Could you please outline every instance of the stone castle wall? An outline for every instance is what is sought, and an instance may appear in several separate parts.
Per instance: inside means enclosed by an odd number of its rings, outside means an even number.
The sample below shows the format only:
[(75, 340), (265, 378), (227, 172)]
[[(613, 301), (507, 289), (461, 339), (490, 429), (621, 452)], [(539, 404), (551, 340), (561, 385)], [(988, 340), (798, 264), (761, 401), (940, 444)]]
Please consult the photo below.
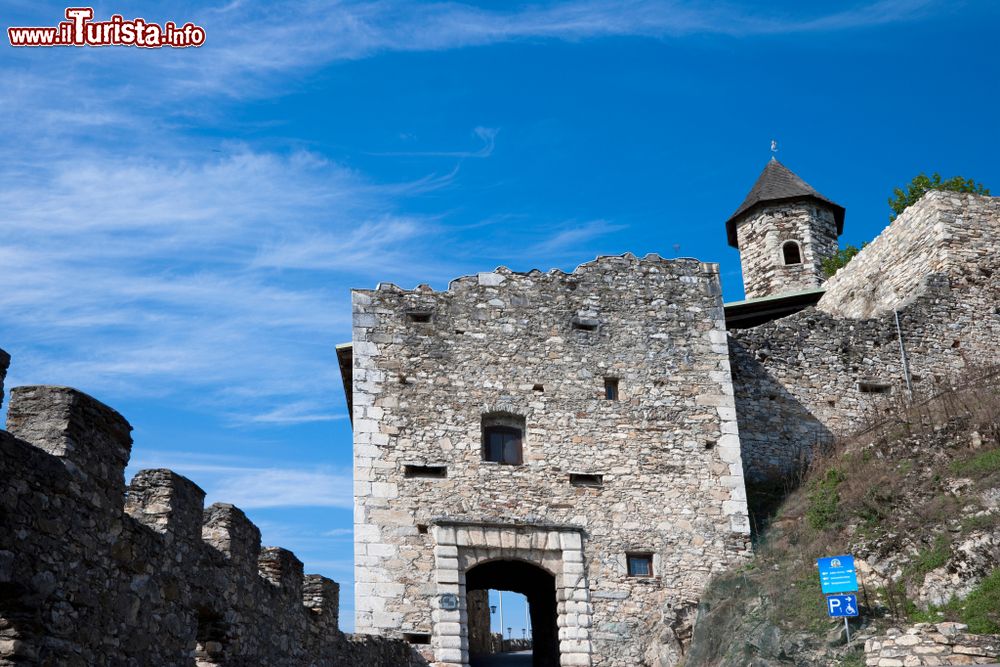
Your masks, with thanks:
[[(354, 370), (356, 597), (358, 630), (375, 633), (431, 633), (429, 652), (439, 665), (463, 665), (467, 660), (465, 576), (477, 564), (507, 558), (530, 562), (556, 577), (561, 665), (629, 666), (673, 663), (681, 650), (670, 642), (711, 575), (748, 556), (748, 525), (717, 266), (696, 261), (627, 256), (599, 258), (569, 274), (560, 272), (517, 274), (505, 269), (454, 280), (447, 291), (403, 290), (391, 285), (354, 293)], [(502, 414), (525, 423), (524, 465), (504, 465), (483, 461), (481, 445), (483, 415)], [(630, 552), (652, 553), (654, 578), (627, 577), (625, 556)], [(408, 476), (407, 466), (440, 466), (438, 477)], [(600, 487), (573, 484), (572, 474), (602, 475)], [(618, 378), (619, 400), (606, 400), (604, 378)], [(444, 608), (441, 597), (454, 595), (460, 603), (455, 611)], [(537, 643), (542, 629), (532, 620)]]
[[(168, 470), (143, 470), (126, 487), (123, 474), (131, 449), (130, 425), (116, 411), (81, 393), (65, 387), (20, 387), (13, 390), (8, 413), (8, 431), (0, 431), (0, 665), (38, 664), (83, 667), (95, 665), (176, 666), (246, 665), (406, 667), (423, 663), (406, 643), (377, 637), (345, 635), (338, 630), (338, 584), (318, 575), (303, 575), (301, 562), (288, 550), (260, 546), (260, 532), (239, 509), (222, 503), (203, 508), (204, 492), (188, 480)], [(0, 352), (0, 381), (9, 357)]]
[[(764, 205), (754, 209), (736, 226), (746, 298), (751, 299), (818, 288), (824, 280), (821, 264), (822, 259), (835, 253), (837, 249), (837, 228), (833, 213), (828, 209), (811, 202), (790, 202)], [(802, 264), (784, 265), (782, 245), (790, 240), (799, 242)]]
[[(899, 307), (900, 328), (915, 392), (927, 395), (938, 386), (997, 363), (996, 351), (1000, 345), (1000, 258), (1000, 200), (982, 196), (930, 193), (896, 219), (887, 230), (828, 282), (828, 290), (816, 307), (754, 328), (732, 331), (729, 337), (743, 457), (748, 477), (756, 479), (788, 473), (816, 446), (857, 428), (895, 393), (907, 391), (893, 306)], [(866, 313), (866, 318), (851, 318), (856, 313)]]
[(905, 632), (898, 629), (890, 629), (884, 637), (866, 640), (864, 648), (866, 666), (871, 667), (933, 667), (982, 664), (996, 665), (1000, 655), (1000, 636), (967, 634), (967, 625), (950, 622), (944, 622), (933, 625), (924, 623), (907, 628)]
[(999, 250), (1000, 198), (931, 190), (918, 202), (908, 208), (841, 271), (828, 280), (818, 308), (837, 316), (852, 318), (870, 318), (889, 312), (919, 297), (924, 291), (924, 281), (929, 276), (940, 273), (959, 279), (967, 273), (983, 272)]

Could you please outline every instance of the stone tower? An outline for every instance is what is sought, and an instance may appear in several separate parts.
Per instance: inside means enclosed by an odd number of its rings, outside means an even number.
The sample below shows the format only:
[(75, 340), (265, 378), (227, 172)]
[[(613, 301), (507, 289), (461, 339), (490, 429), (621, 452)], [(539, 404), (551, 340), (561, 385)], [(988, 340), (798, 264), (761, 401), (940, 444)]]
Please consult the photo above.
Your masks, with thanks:
[(740, 251), (743, 281), (747, 300), (816, 289), (823, 283), (822, 260), (834, 254), (838, 247), (838, 238), (843, 228), (845, 209), (820, 194), (773, 157), (767, 165), (743, 202), (726, 223), (729, 244)]

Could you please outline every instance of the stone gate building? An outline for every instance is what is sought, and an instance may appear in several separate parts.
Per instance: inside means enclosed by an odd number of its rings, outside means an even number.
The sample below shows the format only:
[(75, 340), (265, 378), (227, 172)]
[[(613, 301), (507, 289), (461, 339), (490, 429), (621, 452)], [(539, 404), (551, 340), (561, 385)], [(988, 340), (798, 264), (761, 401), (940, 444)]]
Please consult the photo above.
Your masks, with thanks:
[(405, 637), (421, 645), (435, 665), (458, 667), (469, 664), (469, 628), (468, 591), (496, 588), (526, 593), (530, 603), (536, 665), (597, 665), (627, 667), (654, 662), (679, 647), (665, 635), (689, 628), (691, 611), (712, 573), (725, 569), (749, 556), (749, 529), (717, 264), (627, 255), (600, 258), (568, 274), (558, 271), (519, 274), (506, 269), (459, 278), (442, 293), (423, 286), (409, 292), (390, 284), (354, 292), (353, 415), (355, 438), (356, 625), (359, 631)]

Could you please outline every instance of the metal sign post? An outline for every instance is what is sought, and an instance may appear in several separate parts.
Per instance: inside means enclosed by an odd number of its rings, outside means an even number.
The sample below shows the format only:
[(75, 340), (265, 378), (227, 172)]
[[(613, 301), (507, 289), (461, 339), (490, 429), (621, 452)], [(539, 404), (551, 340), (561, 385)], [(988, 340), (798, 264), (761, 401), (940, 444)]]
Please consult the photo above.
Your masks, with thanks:
[(850, 628), (848, 618), (860, 616), (856, 593), (858, 589), (857, 579), (853, 557), (845, 555), (818, 559), (817, 563), (819, 571), (822, 593), (826, 595), (827, 609), (830, 617), (844, 617), (847, 646), (851, 644)]

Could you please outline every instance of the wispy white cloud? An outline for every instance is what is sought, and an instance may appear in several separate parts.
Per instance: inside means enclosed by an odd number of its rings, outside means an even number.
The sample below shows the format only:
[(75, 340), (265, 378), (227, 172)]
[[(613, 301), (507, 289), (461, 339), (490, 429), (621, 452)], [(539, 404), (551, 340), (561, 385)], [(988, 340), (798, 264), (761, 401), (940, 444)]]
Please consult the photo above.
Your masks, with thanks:
[(479, 126), (473, 129), (473, 133), (483, 142), (483, 146), (476, 151), (415, 151), (383, 152), (373, 153), (374, 155), (391, 156), (430, 157), (459, 158), (486, 158), (492, 156), (495, 146), (495, 140), (499, 129)]
[(323, 532), (324, 536), (331, 537), (340, 538), (345, 537), (349, 537), (353, 536), (353, 528), (338, 528)]
[(616, 224), (600, 219), (579, 223), (563, 223), (554, 228), (555, 232), (548, 238), (530, 247), (527, 251), (529, 255), (540, 255), (549, 256), (576, 250), (583, 244), (596, 238), (624, 229), (624, 225)]
[[(250, 421), (254, 423), (271, 424), (296, 424), (331, 421), (347, 419), (348, 415), (342, 408), (336, 412), (331, 412), (331, 406), (315, 400), (304, 400), (286, 404), (250, 417)], [(237, 417), (245, 417), (244, 415), (237, 415)]]
[[(348, 509), (353, 508), (353, 484), (351, 471), (316, 467), (310, 469), (248, 464), (244, 457), (207, 457), (193, 452), (146, 452), (132, 464), (133, 469), (165, 467), (196, 480), (206, 493), (206, 504), (217, 502), (231, 503), (245, 510), (266, 508), (301, 507), (326, 507)], [(268, 536), (274, 540), (284, 537), (280, 532)]]
[[(349, 169), (309, 153), (275, 154), (241, 148), (197, 162), (178, 155), (123, 160), (97, 154), (73, 161), (37, 162), (30, 179), (20, 178), (10, 166), (0, 165), (0, 209), (5, 210), (5, 243), (0, 249), (0, 300), (2, 345), (16, 356), (10, 383), (45, 382), (76, 385), (89, 391), (134, 396), (187, 395), (238, 422), (278, 425), (337, 419), (343, 416), (333, 344), (350, 336), (349, 287), (374, 284), (381, 276), (422, 278), (423, 269), (404, 260), (404, 254), (430, 246), (443, 230), (434, 219), (396, 213), (394, 209), (410, 192), (423, 192), (447, 181), (380, 186)], [(444, 272), (443, 256), (429, 263)]]
[(353, 506), (351, 476), (312, 471), (266, 468), (230, 472), (212, 487), (213, 498), (226, 501), (245, 509), (289, 507), (335, 507), (349, 509)]
[[(197, 50), (145, 54), (142, 60), (102, 50), (96, 62), (88, 52), (74, 59), (74, 64), (47, 62), (45, 78), (18, 73), (17, 63), (32, 59), (35, 54), (16, 53), (5, 73), (5, 96), (15, 102), (26, 96), (42, 101), (39, 91), (72, 90), (76, 105), (60, 115), (73, 126), (78, 123), (101, 124), (127, 115), (122, 109), (145, 106), (149, 84), (171, 96), (266, 97), (329, 64), (371, 57), (382, 53), (434, 51), (483, 46), (525, 40), (553, 40), (572, 41), (610, 37), (673, 39), (696, 35), (718, 35), (738, 38), (854, 30), (925, 19), (950, 9), (948, 4), (935, 0), (878, 0), (856, 3), (845, 9), (825, 10), (804, 2), (794, 13), (705, 0), (574, 0), (510, 4), (510, 8), (488, 9), (461, 2), (424, 2), (416, 0), (344, 0), (334, 3), (317, 0), (288, 0), (272, 2), (231, 2), (214, 9), (150, 4), (147, 16), (196, 21), (207, 28), (207, 45)], [(217, 112), (211, 107), (186, 105), (172, 109), (164, 121), (184, 124), (186, 116), (210, 117)], [(127, 66), (143, 85), (122, 85), (121, 70)], [(54, 105), (43, 104), (40, 116), (53, 122), (61, 112)], [(36, 10), (33, 14), (39, 22), (54, 23), (62, 12), (48, 18)]]
[[(860, 29), (925, 18), (946, 5), (934, 0), (877, 0), (836, 11), (820, 11), (807, 4), (795, 14), (749, 8), (745, 5), (691, 0), (571, 0), (562, 2), (520, 3), (509, 9), (485, 9), (468, 3), (386, 0), (328, 3), (315, 0), (298, 0), (290, 2), (232, 4), (226, 12), (206, 17), (211, 38), (216, 40), (211, 57), (176, 80), (191, 89), (206, 88), (238, 96), (261, 94), (270, 74), (320, 67), (338, 61), (355, 60), (386, 52), (436, 51), (534, 39), (576, 41), (593, 38), (631, 36), (661, 39), (700, 35), (746, 37)], [(245, 74), (253, 73), (251, 85), (246, 85)], [(261, 48), (263, 43), (281, 48)], [(176, 68), (176, 62), (163, 61)]]

